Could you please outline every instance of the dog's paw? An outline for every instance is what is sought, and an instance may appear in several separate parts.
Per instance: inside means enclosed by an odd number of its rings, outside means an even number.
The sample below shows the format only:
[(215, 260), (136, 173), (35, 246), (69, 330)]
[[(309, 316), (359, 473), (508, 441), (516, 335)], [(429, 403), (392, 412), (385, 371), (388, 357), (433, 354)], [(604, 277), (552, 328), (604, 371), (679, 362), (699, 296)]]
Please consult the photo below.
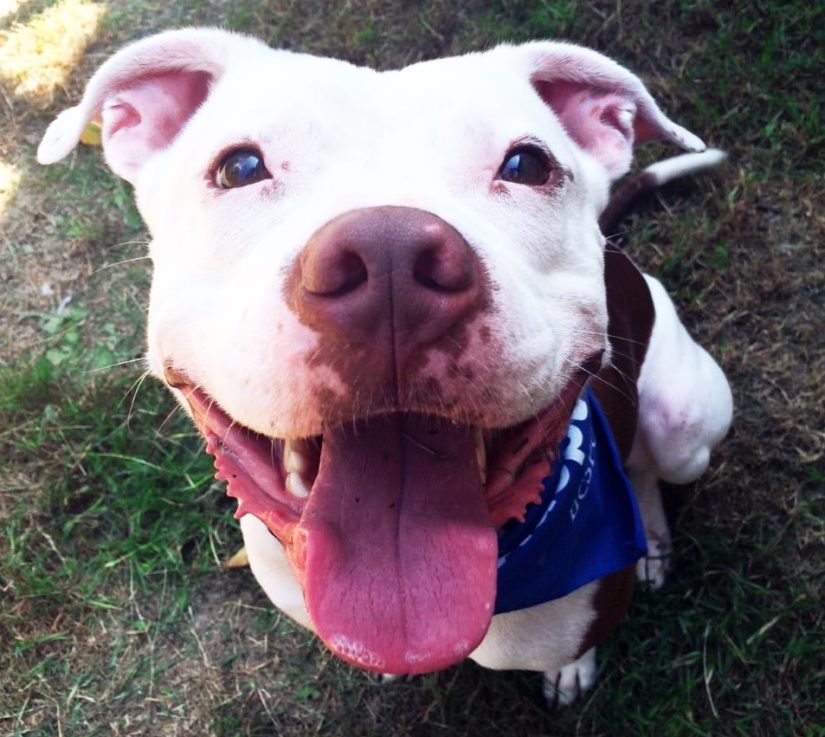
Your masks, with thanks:
[(594, 685), (597, 676), (596, 657), (596, 651), (595, 647), (589, 650), (577, 660), (556, 671), (545, 671), (544, 676), (544, 695), (550, 708), (555, 709), (571, 704)]
[(636, 578), (642, 584), (653, 591), (659, 590), (665, 582), (670, 568), (671, 556), (671, 546), (648, 541), (648, 554), (638, 560), (636, 566)]

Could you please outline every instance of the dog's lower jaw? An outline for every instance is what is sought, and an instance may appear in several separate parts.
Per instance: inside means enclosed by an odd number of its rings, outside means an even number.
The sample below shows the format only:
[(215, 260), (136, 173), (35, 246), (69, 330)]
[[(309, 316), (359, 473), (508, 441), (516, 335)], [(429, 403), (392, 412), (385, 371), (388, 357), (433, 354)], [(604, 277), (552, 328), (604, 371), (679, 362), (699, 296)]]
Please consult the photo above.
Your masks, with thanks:
[(486, 633), (494, 609), (497, 553), (496, 529), (510, 518), (522, 518), (526, 505), (539, 499), (540, 488), (588, 372), (580, 371), (551, 406), (519, 426), (483, 436), (481, 430), (433, 416), (399, 412), (350, 422), (327, 431), (322, 438), (294, 441), (272, 439), (237, 425), (204, 391), (184, 382), (182, 372), (167, 372), (167, 381), (184, 397), (215, 461), (218, 478), (228, 481), (228, 494), (238, 499), (237, 518), (250, 513), (262, 521), (284, 546), (303, 593), (314, 629), (333, 652), (349, 662), (369, 670), (398, 673), (428, 672), (452, 665), (472, 652)]
[[(293, 496), (284, 488), (283, 443), (270, 441), (269, 476), (260, 469), (266, 465), (266, 440), (229, 425), (215, 405), (194, 411), (208, 439), (207, 449), (215, 454), (220, 477), (229, 481), (229, 494), (239, 499), (238, 515), (250, 513), (261, 519), (283, 544), (302, 590), (313, 628), (335, 654), (360, 668), (401, 673), (436, 671), (466, 657), (483, 638), (492, 615), (495, 594), (497, 543), (480, 482), (475, 432), (437, 418), (399, 413), (328, 430), (321, 443), (317, 470), (308, 498)], [(200, 406), (205, 403), (202, 394), (194, 393)]]

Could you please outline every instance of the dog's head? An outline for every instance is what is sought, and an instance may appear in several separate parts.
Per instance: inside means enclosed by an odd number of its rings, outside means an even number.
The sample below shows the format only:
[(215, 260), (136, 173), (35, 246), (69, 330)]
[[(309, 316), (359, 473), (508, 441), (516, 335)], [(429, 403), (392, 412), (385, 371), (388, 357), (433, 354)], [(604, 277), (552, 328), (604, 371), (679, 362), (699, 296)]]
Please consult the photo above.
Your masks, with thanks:
[(255, 515), (286, 548), (315, 629), (335, 653), (365, 668), (398, 673), (434, 670), (460, 660), (477, 646), (489, 625), (495, 598), (497, 528), (535, 500), (576, 398), (587, 380), (609, 357), (603, 266), (603, 239), (597, 224), (611, 181), (628, 170), (634, 145), (657, 137), (697, 151), (703, 143), (664, 116), (637, 77), (596, 52), (566, 44), (537, 42), (379, 72), (334, 60), (272, 50), (252, 39), (214, 29), (166, 32), (129, 46), (107, 61), (91, 80), (81, 103), (60, 115), (45, 134), (38, 157), (49, 164), (71, 151), (89, 120), (100, 118), (106, 159), (113, 171), (134, 184), (139, 208), (152, 234), (153, 279), (148, 334), (148, 363), (191, 413), (239, 505), (238, 515)]

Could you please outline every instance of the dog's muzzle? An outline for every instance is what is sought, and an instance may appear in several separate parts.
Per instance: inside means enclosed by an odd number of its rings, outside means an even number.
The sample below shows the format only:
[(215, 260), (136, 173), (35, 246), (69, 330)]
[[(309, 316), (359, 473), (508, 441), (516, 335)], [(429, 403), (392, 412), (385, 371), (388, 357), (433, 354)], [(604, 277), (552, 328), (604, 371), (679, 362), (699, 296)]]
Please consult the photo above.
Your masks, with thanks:
[(404, 348), (400, 363), (419, 348), (436, 340), (469, 314), (478, 310), (485, 298), (478, 259), (463, 237), (452, 227), (432, 213), (410, 208), (387, 206), (348, 212), (327, 223), (311, 237), (296, 265), (296, 271), (289, 281), (290, 304), (305, 323), (326, 337), (351, 344), (373, 343), (390, 330)]

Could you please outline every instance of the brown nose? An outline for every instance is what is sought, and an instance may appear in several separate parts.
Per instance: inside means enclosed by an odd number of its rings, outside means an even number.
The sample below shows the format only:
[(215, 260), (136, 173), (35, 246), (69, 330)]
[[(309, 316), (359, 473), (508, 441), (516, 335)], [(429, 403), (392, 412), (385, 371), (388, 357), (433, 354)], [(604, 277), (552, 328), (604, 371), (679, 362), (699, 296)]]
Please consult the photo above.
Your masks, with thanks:
[(402, 354), (438, 339), (470, 312), (478, 308), (482, 299), (480, 266), (473, 250), (456, 230), (434, 214), (411, 208), (386, 206), (352, 211), (339, 216), (322, 227), (310, 238), (297, 264), (299, 271), (292, 280), (291, 302), (302, 320), (320, 333), (350, 344), (377, 344), (387, 337)]

